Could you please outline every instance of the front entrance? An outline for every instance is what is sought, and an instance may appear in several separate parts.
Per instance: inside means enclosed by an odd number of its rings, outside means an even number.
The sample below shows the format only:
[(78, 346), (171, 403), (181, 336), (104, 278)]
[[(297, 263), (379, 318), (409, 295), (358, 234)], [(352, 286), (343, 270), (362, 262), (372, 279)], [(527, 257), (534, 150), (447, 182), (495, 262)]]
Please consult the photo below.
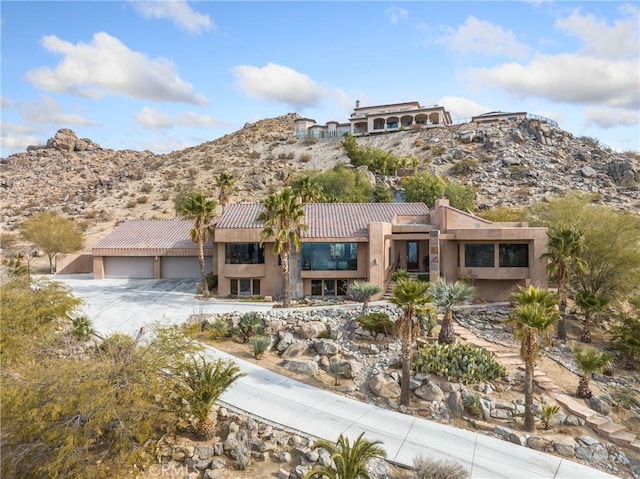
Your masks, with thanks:
[(406, 264), (407, 271), (419, 271), (419, 256), (418, 241), (408, 241), (407, 244), (407, 266)]

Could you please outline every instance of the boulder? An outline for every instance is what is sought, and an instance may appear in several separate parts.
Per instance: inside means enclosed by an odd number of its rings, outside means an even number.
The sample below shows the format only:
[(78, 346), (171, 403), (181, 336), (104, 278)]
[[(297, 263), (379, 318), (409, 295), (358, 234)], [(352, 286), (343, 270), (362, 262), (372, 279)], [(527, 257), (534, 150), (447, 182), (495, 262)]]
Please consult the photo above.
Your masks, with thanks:
[(283, 364), (284, 368), (292, 372), (312, 377), (316, 376), (318, 372), (318, 365), (316, 361), (311, 360), (295, 359), (285, 360)]
[(308, 339), (319, 338), (328, 336), (328, 330), (326, 326), (323, 322), (319, 321), (310, 321), (306, 322), (301, 322), (296, 329), (296, 333), (304, 339)]
[(546, 438), (535, 436), (530, 436), (527, 441), (527, 446), (532, 449), (539, 451), (543, 451), (544, 452), (552, 450), (552, 442)]
[(401, 393), (400, 385), (390, 376), (385, 374), (377, 374), (372, 377), (369, 382), (369, 388), (373, 394), (379, 397), (389, 399), (394, 399), (399, 397)]
[(554, 441), (554, 448), (556, 452), (562, 456), (567, 457), (575, 457), (575, 449), (578, 445), (572, 437), (556, 435), (553, 439)]
[(282, 358), (286, 360), (300, 358), (305, 356), (309, 353), (309, 349), (305, 341), (295, 341), (290, 344), (282, 354)]
[(351, 359), (343, 361), (343, 376), (348, 379), (353, 379), (362, 372), (362, 366), (360, 362), (354, 359)]
[(313, 347), (318, 354), (326, 356), (333, 356), (337, 355), (340, 351), (340, 345), (335, 341), (326, 339), (322, 339), (314, 342)]
[(464, 412), (464, 406), (461, 393), (458, 391), (454, 391), (449, 394), (446, 400), (447, 405), (450, 411), (452, 416), (457, 417), (461, 417)]
[(443, 400), (444, 396), (444, 393), (440, 387), (433, 382), (427, 381), (419, 387), (414, 390), (414, 394), (424, 400), (429, 401), (435, 401), (439, 402)]

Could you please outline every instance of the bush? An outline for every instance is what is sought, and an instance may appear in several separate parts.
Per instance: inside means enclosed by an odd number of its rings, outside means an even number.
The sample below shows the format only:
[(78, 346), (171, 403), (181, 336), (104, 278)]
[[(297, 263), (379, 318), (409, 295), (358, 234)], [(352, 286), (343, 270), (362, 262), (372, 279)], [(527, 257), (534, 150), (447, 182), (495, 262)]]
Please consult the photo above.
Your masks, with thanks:
[(261, 359), (264, 355), (269, 349), (271, 345), (271, 338), (266, 335), (260, 334), (254, 336), (249, 339), (249, 344), (254, 355), (255, 359)]
[(91, 321), (86, 315), (82, 315), (72, 319), (72, 328), (71, 333), (73, 337), (80, 341), (86, 341), (91, 337), (94, 332)]
[(467, 391), (466, 393), (463, 393), (463, 403), (466, 410), (471, 414), (479, 418), (482, 414), (480, 399), (479, 394)]
[(541, 409), (541, 418), (544, 430), (550, 429), (552, 417), (560, 411), (559, 406), (554, 404), (549, 404), (547, 405), (543, 405)]
[(478, 165), (477, 160), (470, 158), (466, 158), (468, 159), (463, 159), (457, 162), (451, 167), (450, 172), (452, 175), (459, 176), (467, 175), (473, 173), (476, 169)]
[(213, 290), (217, 289), (218, 283), (218, 276), (213, 274), (212, 272), (206, 275), (206, 278), (209, 291), (213, 291)]
[(310, 154), (306, 153), (300, 155), (300, 162), (305, 163), (309, 162), (312, 158)]
[(466, 344), (462, 345), (436, 344), (432, 346), (422, 348), (414, 359), (413, 366), (416, 371), (435, 374), (446, 378), (450, 381), (456, 381), (463, 384), (476, 383), (482, 381), (492, 380), (506, 375), (506, 368), (497, 361), (494, 354), (482, 348)]
[(247, 312), (240, 319), (238, 326), (232, 330), (233, 335), (240, 336), (243, 342), (247, 342), (253, 335), (261, 335), (264, 330), (264, 324), (262, 319), (258, 313), (254, 312)]
[(374, 333), (384, 333), (386, 336), (393, 326), (393, 322), (389, 318), (388, 314), (377, 312), (376, 312), (358, 317), (356, 320), (358, 324), (361, 328), (366, 329)]
[(416, 479), (466, 479), (470, 476), (463, 466), (451, 460), (437, 460), (422, 456), (413, 459), (413, 464), (415, 471), (415, 475)]
[(208, 322), (204, 323), (203, 329), (208, 332), (208, 338), (213, 340), (225, 338), (230, 336), (231, 330), (229, 325), (227, 321), (223, 319), (217, 319), (212, 323)]
[(406, 280), (410, 279), (410, 276), (408, 272), (404, 269), (399, 268), (392, 275), (392, 281), (395, 282), (402, 280)]

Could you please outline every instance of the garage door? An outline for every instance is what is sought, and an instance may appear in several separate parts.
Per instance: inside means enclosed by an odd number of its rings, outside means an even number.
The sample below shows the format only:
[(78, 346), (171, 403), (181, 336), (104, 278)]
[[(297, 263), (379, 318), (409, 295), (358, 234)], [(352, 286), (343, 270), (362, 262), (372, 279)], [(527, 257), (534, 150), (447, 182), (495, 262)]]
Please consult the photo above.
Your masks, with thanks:
[(154, 277), (154, 257), (106, 257), (104, 261), (105, 267), (105, 278), (127, 278), (148, 279)]
[[(171, 279), (200, 278), (200, 269), (197, 257), (162, 257), (162, 278)], [(208, 273), (212, 271), (212, 257), (205, 257), (205, 271)]]

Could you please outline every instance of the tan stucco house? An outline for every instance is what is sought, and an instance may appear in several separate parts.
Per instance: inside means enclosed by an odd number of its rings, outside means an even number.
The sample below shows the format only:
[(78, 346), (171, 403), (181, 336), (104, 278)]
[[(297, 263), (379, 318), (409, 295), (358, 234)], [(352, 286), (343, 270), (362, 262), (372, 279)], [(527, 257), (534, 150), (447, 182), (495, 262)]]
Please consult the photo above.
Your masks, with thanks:
[[(302, 249), (291, 256), (291, 285), (293, 297), (345, 295), (347, 284), (357, 279), (372, 281), (386, 289), (395, 270), (401, 268), (415, 274), (429, 274), (431, 281), (441, 276), (450, 281), (465, 278), (478, 289), (478, 296), (487, 300), (504, 300), (520, 285), (547, 286), (546, 261), (540, 257), (546, 250), (546, 228), (531, 228), (526, 223), (493, 223), (450, 207), (447, 200), (438, 200), (432, 209), (421, 203), (309, 204), (305, 205), (305, 221), (310, 231), (301, 235)], [(196, 246), (189, 238), (191, 223), (181, 219), (169, 220), (134, 220), (123, 223), (93, 248), (94, 277), (167, 278), (199, 278)], [(256, 219), (262, 208), (259, 203), (228, 205), (216, 221), (213, 242), (206, 246), (206, 270), (218, 276), (218, 292), (219, 296), (244, 295), (281, 297), (282, 289), (281, 267), (273, 251), (273, 243), (259, 244), (262, 224)]]

